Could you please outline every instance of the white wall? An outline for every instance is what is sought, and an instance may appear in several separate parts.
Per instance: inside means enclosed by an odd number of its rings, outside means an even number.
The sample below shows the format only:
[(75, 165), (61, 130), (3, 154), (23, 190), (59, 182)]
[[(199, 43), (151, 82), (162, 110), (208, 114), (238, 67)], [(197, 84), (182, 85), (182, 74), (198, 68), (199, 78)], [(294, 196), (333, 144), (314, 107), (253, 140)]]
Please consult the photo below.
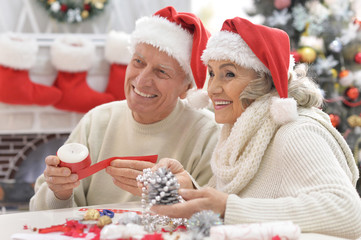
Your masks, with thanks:
[(48, 17), (48, 13), (40, 3), (36, 0), (0, 0), (0, 32), (10, 31), (30, 33), (61, 33), (66, 32), (77, 33), (106, 33), (113, 29), (127, 32), (131, 32), (134, 28), (134, 24), (135, 20), (142, 16), (149, 15), (166, 6), (171, 5), (175, 7), (177, 11), (190, 11), (191, 5), (191, 0), (110, 0), (106, 6), (104, 12), (90, 20), (85, 21), (79, 24), (68, 24), (60, 23)]

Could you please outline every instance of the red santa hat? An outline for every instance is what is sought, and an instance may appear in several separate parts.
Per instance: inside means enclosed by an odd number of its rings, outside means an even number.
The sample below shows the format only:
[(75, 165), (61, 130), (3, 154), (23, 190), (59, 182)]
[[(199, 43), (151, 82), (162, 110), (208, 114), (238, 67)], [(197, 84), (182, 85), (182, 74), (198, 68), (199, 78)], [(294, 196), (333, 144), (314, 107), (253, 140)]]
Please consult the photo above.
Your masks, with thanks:
[[(202, 53), (205, 48), (210, 35), (199, 18), (191, 13), (181, 12), (177, 12), (173, 7), (169, 6), (160, 10), (150, 17), (143, 17), (136, 21), (136, 25), (135, 29), (131, 35), (131, 52), (134, 53), (135, 46), (139, 43), (146, 43), (158, 48), (160, 51), (164, 51), (170, 56), (177, 60), (187, 75), (191, 77), (195, 85), (198, 89), (202, 89), (206, 79), (207, 70), (205, 65), (202, 63), (201, 58)], [(196, 100), (191, 104), (195, 107), (203, 107), (209, 103), (208, 95), (203, 93), (193, 100)]]
[(290, 52), (290, 44), (288, 35), (282, 30), (254, 24), (247, 20), (237, 17), (235, 18), (226, 20), (223, 24), (221, 31), (213, 35), (207, 43), (207, 47), (202, 56), (203, 63), (207, 64), (209, 60), (229, 60), (245, 68), (253, 69), (257, 72), (264, 72), (271, 75), (276, 89), (280, 97), (272, 98), (272, 103), (270, 107), (271, 115), (276, 123), (285, 123), (293, 120), (298, 116), (297, 109), (297, 102), (292, 98), (288, 98), (288, 80), (293, 71), (294, 64), (294, 60)]

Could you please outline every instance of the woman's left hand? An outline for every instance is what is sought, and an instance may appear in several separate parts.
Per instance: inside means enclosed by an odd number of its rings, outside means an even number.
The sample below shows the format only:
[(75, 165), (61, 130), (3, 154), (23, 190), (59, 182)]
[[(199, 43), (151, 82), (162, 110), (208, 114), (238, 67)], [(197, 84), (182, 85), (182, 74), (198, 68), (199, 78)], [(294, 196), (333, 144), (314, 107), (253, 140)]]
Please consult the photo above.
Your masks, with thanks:
[(155, 205), (150, 209), (158, 214), (167, 216), (173, 218), (189, 218), (195, 213), (204, 210), (211, 210), (216, 213), (219, 213), (221, 217), (224, 217), (228, 195), (213, 188), (208, 187), (199, 190), (189, 189), (180, 189), (179, 193), (183, 198), (187, 202), (170, 205)]

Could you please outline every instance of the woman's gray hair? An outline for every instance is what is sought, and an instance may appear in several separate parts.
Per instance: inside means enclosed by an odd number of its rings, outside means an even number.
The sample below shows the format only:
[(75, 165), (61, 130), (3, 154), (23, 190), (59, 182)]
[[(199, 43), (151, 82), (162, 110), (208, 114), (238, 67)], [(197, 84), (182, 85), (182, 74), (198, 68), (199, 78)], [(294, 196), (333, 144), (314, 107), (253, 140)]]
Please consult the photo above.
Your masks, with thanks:
[[(295, 69), (293, 74), (290, 75), (289, 81), (288, 92), (288, 96), (294, 98), (296, 101), (298, 106), (307, 108), (312, 107), (321, 107), (323, 103), (323, 97), (319, 88), (313, 80), (307, 76), (308, 68), (306, 64), (298, 64)], [(257, 72), (258, 78), (252, 80), (240, 95), (240, 99), (242, 104), (242, 107), (245, 108), (251, 104), (257, 98), (269, 93), (273, 92), (276, 94), (276, 90), (270, 75), (263, 72)]]

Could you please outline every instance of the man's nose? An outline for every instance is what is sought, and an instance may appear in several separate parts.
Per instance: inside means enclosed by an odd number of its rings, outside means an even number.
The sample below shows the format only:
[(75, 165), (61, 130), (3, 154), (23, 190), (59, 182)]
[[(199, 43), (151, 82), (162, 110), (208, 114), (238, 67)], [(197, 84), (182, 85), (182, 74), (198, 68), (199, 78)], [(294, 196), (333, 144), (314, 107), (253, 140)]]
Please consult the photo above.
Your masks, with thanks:
[(136, 83), (138, 87), (141, 86), (148, 86), (152, 85), (153, 78), (153, 74), (150, 68), (145, 68), (143, 69), (142, 69), (136, 78)]

